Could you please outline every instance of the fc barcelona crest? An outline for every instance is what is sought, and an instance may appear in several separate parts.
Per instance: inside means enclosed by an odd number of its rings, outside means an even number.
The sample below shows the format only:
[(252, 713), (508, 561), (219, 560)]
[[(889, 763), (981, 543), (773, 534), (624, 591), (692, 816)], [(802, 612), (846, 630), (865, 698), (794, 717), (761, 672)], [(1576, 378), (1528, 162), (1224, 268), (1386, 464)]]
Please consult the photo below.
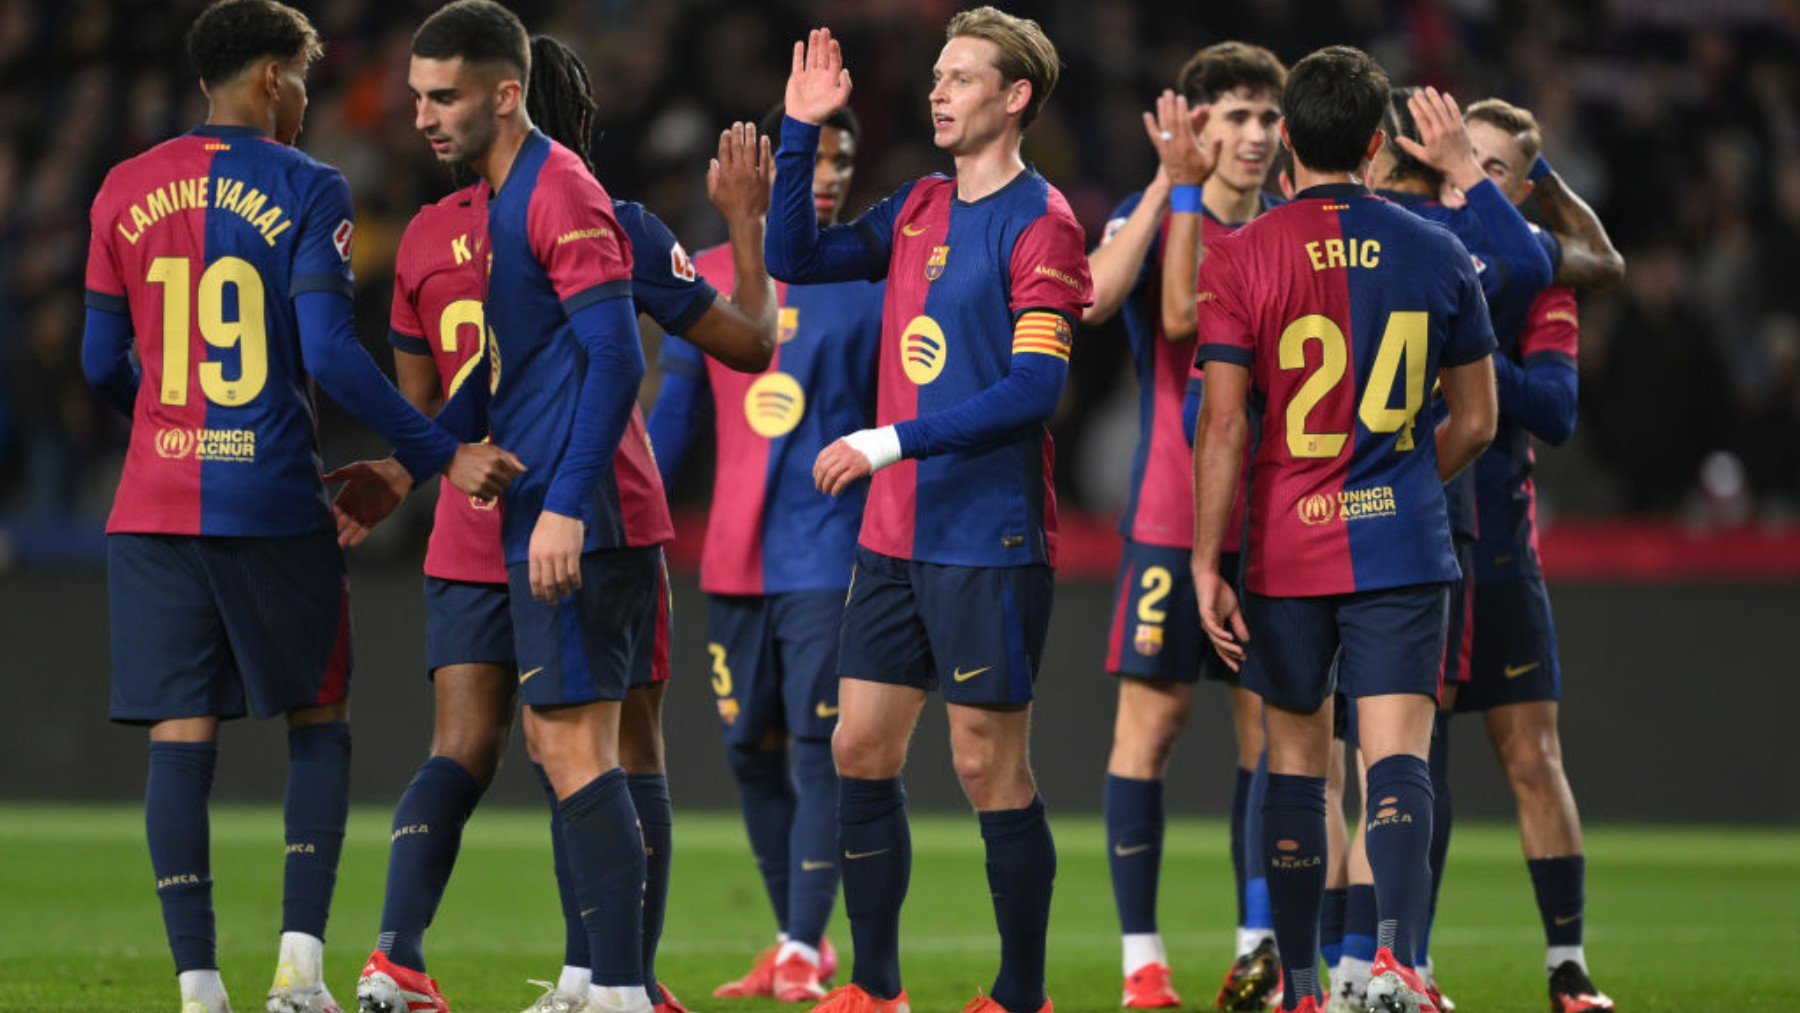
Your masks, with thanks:
[(928, 281), (934, 281), (941, 277), (946, 267), (948, 254), (950, 247), (946, 245), (933, 246), (925, 271)]
[(1155, 657), (1162, 652), (1164, 644), (1164, 630), (1160, 625), (1146, 624), (1137, 624), (1134, 639), (1134, 648), (1139, 655), (1147, 657)]
[(798, 307), (779, 307), (778, 314), (778, 332), (777, 336), (778, 344), (786, 344), (796, 336), (798, 328)]

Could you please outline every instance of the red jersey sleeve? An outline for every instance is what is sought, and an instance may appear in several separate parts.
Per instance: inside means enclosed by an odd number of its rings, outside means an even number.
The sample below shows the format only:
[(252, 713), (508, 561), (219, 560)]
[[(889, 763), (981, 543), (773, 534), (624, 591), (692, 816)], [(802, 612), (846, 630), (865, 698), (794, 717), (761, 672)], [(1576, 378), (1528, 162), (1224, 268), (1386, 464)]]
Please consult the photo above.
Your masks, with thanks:
[(86, 269), (87, 304), (94, 308), (123, 314), (128, 312), (125, 295), (125, 288), (112, 249), (114, 230), (111, 223), (111, 203), (105, 188), (92, 206), (90, 217), (90, 240)]
[(1566, 287), (1553, 287), (1540, 292), (1530, 308), (1527, 324), (1520, 338), (1519, 356), (1522, 363), (1529, 365), (1539, 357), (1565, 362), (1573, 367), (1578, 352), (1579, 324), (1578, 307), (1574, 291)]
[(1079, 321), (1083, 309), (1093, 302), (1093, 291), (1086, 255), (1085, 235), (1062, 197), (1052, 189), (1046, 212), (1023, 231), (1014, 245), (1010, 265), (1010, 307), (1015, 318), (1030, 310), (1044, 310), (1064, 315), (1072, 325)]
[(1233, 363), (1248, 368), (1253, 366), (1255, 332), (1246, 305), (1247, 294), (1243, 289), (1243, 279), (1234, 256), (1236, 244), (1226, 239), (1208, 249), (1198, 275), (1196, 301), (1198, 343), (1196, 365), (1215, 360)]
[(418, 283), (409, 269), (412, 261), (417, 255), (417, 233), (416, 220), (403, 235), (396, 257), (395, 273), (390, 314), (390, 343), (403, 350), (417, 354), (429, 354), (430, 350), (426, 335), (417, 311)]
[(611, 201), (600, 184), (587, 173), (548, 165), (532, 195), (527, 222), (528, 240), (536, 258), (543, 267), (566, 312), (572, 313), (602, 300), (630, 293), (632, 255), (628, 239), (614, 216)]

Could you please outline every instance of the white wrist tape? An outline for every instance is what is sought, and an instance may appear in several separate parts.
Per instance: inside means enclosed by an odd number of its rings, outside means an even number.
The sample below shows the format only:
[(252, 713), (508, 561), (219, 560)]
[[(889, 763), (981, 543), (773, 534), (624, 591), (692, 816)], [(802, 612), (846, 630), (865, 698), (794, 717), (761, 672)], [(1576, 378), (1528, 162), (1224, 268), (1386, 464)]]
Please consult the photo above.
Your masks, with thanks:
[(878, 428), (860, 430), (843, 437), (845, 442), (869, 461), (872, 474), (901, 460), (901, 444), (895, 427), (890, 425)]

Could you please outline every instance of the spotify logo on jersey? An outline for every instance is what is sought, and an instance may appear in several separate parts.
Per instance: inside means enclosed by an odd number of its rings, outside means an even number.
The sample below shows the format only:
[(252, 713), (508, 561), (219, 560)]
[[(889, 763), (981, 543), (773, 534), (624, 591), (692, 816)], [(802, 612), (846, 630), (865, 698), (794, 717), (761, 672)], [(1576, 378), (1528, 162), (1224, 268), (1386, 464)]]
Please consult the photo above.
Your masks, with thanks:
[(798, 382), (785, 373), (772, 372), (757, 379), (746, 392), (744, 403), (745, 415), (752, 430), (764, 438), (774, 439), (790, 432), (797, 426), (805, 411), (805, 395)]
[(900, 342), (900, 352), (905, 375), (917, 385), (922, 386), (933, 382), (943, 371), (947, 352), (945, 335), (938, 323), (928, 316), (920, 315), (907, 324)]

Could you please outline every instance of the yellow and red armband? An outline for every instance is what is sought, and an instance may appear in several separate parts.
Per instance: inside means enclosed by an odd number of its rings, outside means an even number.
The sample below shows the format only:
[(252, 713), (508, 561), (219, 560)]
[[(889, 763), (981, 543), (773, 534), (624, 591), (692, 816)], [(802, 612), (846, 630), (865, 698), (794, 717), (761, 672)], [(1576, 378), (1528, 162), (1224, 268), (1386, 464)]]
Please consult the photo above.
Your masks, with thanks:
[(1012, 354), (1029, 352), (1055, 356), (1066, 362), (1070, 358), (1073, 340), (1073, 328), (1065, 317), (1049, 311), (1033, 310), (1022, 314), (1016, 322), (1012, 346)]

